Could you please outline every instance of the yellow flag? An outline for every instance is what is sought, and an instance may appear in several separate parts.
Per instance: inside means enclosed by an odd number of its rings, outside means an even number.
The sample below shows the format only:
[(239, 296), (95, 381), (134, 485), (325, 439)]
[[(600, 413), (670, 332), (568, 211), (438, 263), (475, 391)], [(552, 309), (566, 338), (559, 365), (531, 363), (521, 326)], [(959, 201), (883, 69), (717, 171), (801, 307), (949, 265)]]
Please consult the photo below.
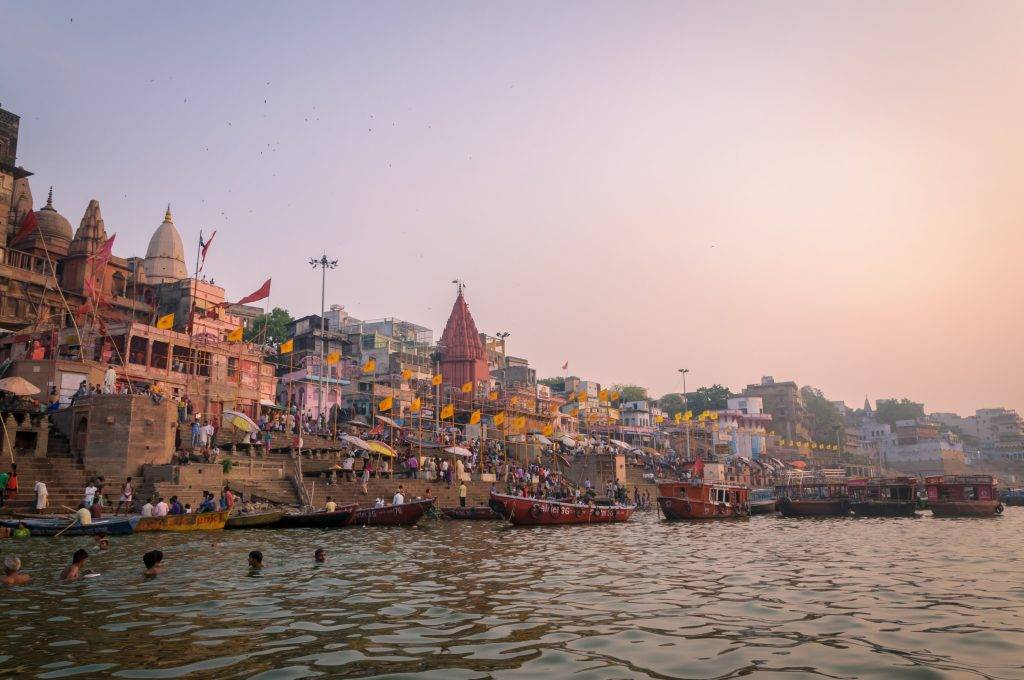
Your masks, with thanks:
[(664, 423), (665, 417), (661, 415), (657, 415), (654, 421), (658, 424)]
[(406, 380), (410, 380), (412, 376), (412, 372), (408, 369), (404, 369), (401, 374), (403, 379)]
[(578, 407), (574, 407), (571, 411), (570, 414), (575, 417), (576, 416), (578, 415), (579, 411)]
[(465, 393), (469, 393), (473, 391), (473, 385), (472, 381), (464, 383), (461, 387), (461, 392)]
[(488, 395), (488, 400), (491, 401), (495, 401), (498, 399), (499, 393), (496, 391), (490, 391)]
[(599, 400), (602, 401), (608, 401), (609, 397), (609, 390), (605, 389), (604, 389), (599, 392)]
[(362, 369), (363, 373), (372, 373), (376, 371), (376, 363), (375, 358), (371, 357), (363, 364)]
[(175, 314), (171, 313), (166, 315), (159, 317), (155, 326), (159, 329), (166, 329), (164, 330), (172, 329), (174, 324)]
[(559, 411), (558, 405), (556, 403), (552, 403), (550, 407), (550, 410), (551, 414), (557, 414)]
[(514, 419), (514, 428), (521, 428), (525, 427), (526, 423), (525, 417), (518, 417)]
[(548, 424), (549, 425), (545, 425), (542, 429), (542, 434), (545, 436), (551, 436), (553, 433), (554, 429), (552, 425)]
[(579, 403), (583, 403), (587, 401), (587, 395), (586, 391), (581, 391), (577, 396), (577, 400)]
[(421, 399), (417, 396), (412, 402), (409, 410), (413, 413), (418, 413), (421, 409)]
[(243, 339), (244, 331), (244, 327), (239, 327), (227, 334), (227, 340), (230, 342), (241, 342)]
[(279, 354), (287, 354), (292, 352), (294, 345), (294, 341), (290, 339), (279, 346)]
[(469, 420), (469, 425), (474, 425), (479, 423), (481, 419), (481, 414), (480, 410), (476, 410), (471, 413)]
[(510, 406), (514, 406), (518, 405), (519, 401), (518, 397), (513, 396), (510, 400)]
[(610, 395), (610, 400), (613, 401), (618, 401), (620, 398), (620, 393), (616, 391), (612, 391)]
[(683, 419), (683, 415), (681, 412), (677, 412), (674, 416), (674, 420), (676, 424), (679, 424)]
[(493, 418), (494, 425), (499, 427), (505, 423), (506, 418), (506, 414), (503, 412), (498, 412)]
[(442, 375), (438, 374), (439, 375), (434, 375), (431, 380), (432, 387), (433, 386), (438, 386), (442, 384), (442, 379), (443, 381)]
[(331, 365), (337, 364), (341, 358), (341, 352), (336, 351), (329, 353), (326, 357), (326, 364)]
[(718, 413), (713, 411), (708, 413), (708, 417), (712, 420), (714, 421), (718, 419)]
[(683, 419), (687, 421), (691, 421), (693, 417), (693, 413), (692, 410), (687, 410), (683, 416)]
[(389, 396), (379, 402), (378, 407), (380, 411), (390, 411), (393, 406), (393, 397)]
[(441, 409), (440, 416), (441, 419), (445, 419), (454, 417), (454, 404), (447, 404)]

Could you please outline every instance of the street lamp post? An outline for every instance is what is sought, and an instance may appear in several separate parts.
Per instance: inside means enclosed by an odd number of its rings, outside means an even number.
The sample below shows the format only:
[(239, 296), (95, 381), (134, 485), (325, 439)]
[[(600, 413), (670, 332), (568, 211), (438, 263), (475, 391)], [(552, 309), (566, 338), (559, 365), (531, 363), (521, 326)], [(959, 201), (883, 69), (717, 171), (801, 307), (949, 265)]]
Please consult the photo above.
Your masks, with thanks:
[(319, 415), (323, 415), (324, 411), (324, 373), (326, 364), (325, 359), (326, 340), (325, 319), (325, 297), (326, 271), (329, 269), (335, 269), (338, 265), (338, 260), (329, 260), (324, 253), (320, 259), (310, 258), (309, 263), (314, 270), (320, 267), (322, 274), (321, 307), (321, 321), (320, 356), (321, 362), (318, 369), (319, 395), (319, 400), (318, 405)]
[[(683, 402), (684, 415), (688, 405), (686, 382), (686, 376), (689, 372), (689, 368), (681, 368), (677, 371), (682, 375), (683, 385)], [(690, 441), (690, 421), (686, 419), (686, 454), (687, 460), (691, 460)]]

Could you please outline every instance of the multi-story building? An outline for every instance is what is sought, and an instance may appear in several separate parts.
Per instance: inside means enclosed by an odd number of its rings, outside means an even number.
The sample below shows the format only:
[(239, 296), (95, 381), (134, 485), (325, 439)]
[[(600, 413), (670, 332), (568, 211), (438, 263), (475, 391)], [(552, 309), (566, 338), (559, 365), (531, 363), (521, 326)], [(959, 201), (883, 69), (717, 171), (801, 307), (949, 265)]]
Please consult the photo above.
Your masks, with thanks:
[(744, 458), (759, 460), (767, 451), (767, 438), (772, 419), (771, 415), (764, 412), (762, 397), (735, 397), (728, 400), (726, 409), (717, 411), (717, 418), (714, 422), (712, 428), (716, 450), (722, 445), (727, 446), (730, 455), (737, 455)]
[(772, 376), (764, 376), (759, 384), (748, 385), (741, 396), (762, 398), (763, 410), (771, 416), (771, 431), (783, 438), (789, 440), (809, 439), (808, 415), (798, 387), (794, 381), (777, 382)]

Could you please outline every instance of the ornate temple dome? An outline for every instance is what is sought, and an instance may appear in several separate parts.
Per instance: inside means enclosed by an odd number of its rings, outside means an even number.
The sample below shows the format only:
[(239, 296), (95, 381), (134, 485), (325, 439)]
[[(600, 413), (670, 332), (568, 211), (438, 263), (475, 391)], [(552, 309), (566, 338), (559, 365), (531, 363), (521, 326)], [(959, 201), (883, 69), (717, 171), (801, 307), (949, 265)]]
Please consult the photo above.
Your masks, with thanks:
[(68, 220), (53, 208), (53, 192), (51, 187), (46, 204), (43, 208), (35, 212), (38, 227), (19, 242), (11, 244), (15, 249), (30, 250), (45, 247), (52, 256), (62, 256), (67, 255), (73, 234), (72, 228)]
[(146, 277), (149, 283), (167, 283), (177, 281), (188, 277), (181, 237), (173, 222), (169, 204), (163, 222), (155, 231), (148, 245), (144, 266)]

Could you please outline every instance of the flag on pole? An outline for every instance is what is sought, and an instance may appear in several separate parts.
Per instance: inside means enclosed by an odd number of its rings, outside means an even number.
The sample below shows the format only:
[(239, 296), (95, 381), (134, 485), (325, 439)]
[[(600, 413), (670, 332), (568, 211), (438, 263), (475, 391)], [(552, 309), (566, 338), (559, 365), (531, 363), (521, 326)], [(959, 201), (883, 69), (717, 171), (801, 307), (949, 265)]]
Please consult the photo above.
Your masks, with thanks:
[(552, 403), (550, 407), (550, 413), (554, 415), (555, 414), (559, 413), (559, 409), (557, 403)]
[(37, 218), (35, 212), (29, 211), (23, 217), (18, 231), (10, 241), (11, 245), (12, 244), (28, 236), (38, 225)]
[(610, 400), (614, 402), (619, 400), (621, 395), (618, 391), (612, 391), (610, 395)]
[(693, 414), (692, 410), (687, 410), (683, 416), (683, 419), (687, 421), (691, 421), (693, 418)]
[(585, 390), (579, 392), (577, 396), (577, 401), (580, 403), (585, 403), (587, 400), (587, 394)]
[(439, 374), (432, 376), (431, 383), (432, 386), (438, 386), (442, 384), (443, 377)]
[(472, 381), (464, 383), (461, 387), (461, 392), (465, 393), (469, 393), (473, 391), (473, 385)]
[(569, 364), (568, 360), (562, 365), (562, 369), (563, 371), (568, 369)]
[(93, 273), (103, 271), (112, 256), (112, 250), (116, 234), (109, 237), (97, 250), (93, 255), (89, 258), (92, 264)]
[(213, 241), (217, 232), (214, 230), (209, 239), (204, 241), (200, 232), (201, 262), (200, 260), (199, 271), (203, 269), (209, 248)]
[(525, 427), (526, 423), (525, 417), (518, 417), (514, 419), (514, 427), (518, 429)]
[(553, 435), (554, 430), (553, 425), (549, 424), (542, 427), (542, 434), (545, 436), (549, 436)]
[(240, 326), (232, 331), (227, 335), (227, 340), (230, 342), (242, 342), (244, 335), (244, 328)]
[(288, 354), (293, 351), (294, 343), (293, 339), (289, 339), (289, 340), (283, 343), (279, 346), (279, 354)]
[(390, 411), (393, 406), (393, 397), (389, 396), (386, 397), (378, 403), (378, 409), (381, 411)]
[(173, 328), (174, 324), (175, 314), (171, 313), (161, 317), (157, 320), (156, 327), (160, 329), (168, 330)]
[(408, 369), (404, 369), (401, 374), (403, 379), (406, 380), (410, 380), (412, 376), (412, 372)]
[(362, 372), (366, 374), (376, 372), (376, 363), (374, 357), (370, 357), (364, 364), (362, 367)]
[(605, 389), (604, 389), (599, 392), (599, 400), (603, 402), (605, 402), (609, 400), (609, 390)]
[(449, 403), (442, 408), (440, 414), (440, 419), (445, 419), (454, 417), (454, 405)]
[(328, 354), (325, 359), (327, 365), (333, 365), (339, 363), (341, 356), (341, 352), (335, 351)]
[(413, 400), (410, 406), (410, 411), (413, 413), (418, 413), (421, 409), (421, 398), (417, 397), (413, 399)]
[(233, 304), (241, 305), (265, 299), (265, 298), (269, 297), (271, 288), (271, 279), (267, 279), (260, 288), (249, 295), (244, 297), (236, 303), (225, 302), (220, 305), (226, 307), (230, 306)]
[(505, 423), (506, 417), (505, 412), (499, 412), (493, 417), (493, 421), (495, 426), (499, 427)]
[(498, 391), (490, 391), (488, 395), (488, 400), (491, 401), (495, 401), (497, 400), (499, 395)]
[(665, 418), (663, 415), (656, 415), (655, 420), (656, 424), (660, 424), (664, 422)]
[(479, 423), (481, 419), (481, 413), (479, 409), (472, 412), (469, 419), (469, 424), (474, 425)]

